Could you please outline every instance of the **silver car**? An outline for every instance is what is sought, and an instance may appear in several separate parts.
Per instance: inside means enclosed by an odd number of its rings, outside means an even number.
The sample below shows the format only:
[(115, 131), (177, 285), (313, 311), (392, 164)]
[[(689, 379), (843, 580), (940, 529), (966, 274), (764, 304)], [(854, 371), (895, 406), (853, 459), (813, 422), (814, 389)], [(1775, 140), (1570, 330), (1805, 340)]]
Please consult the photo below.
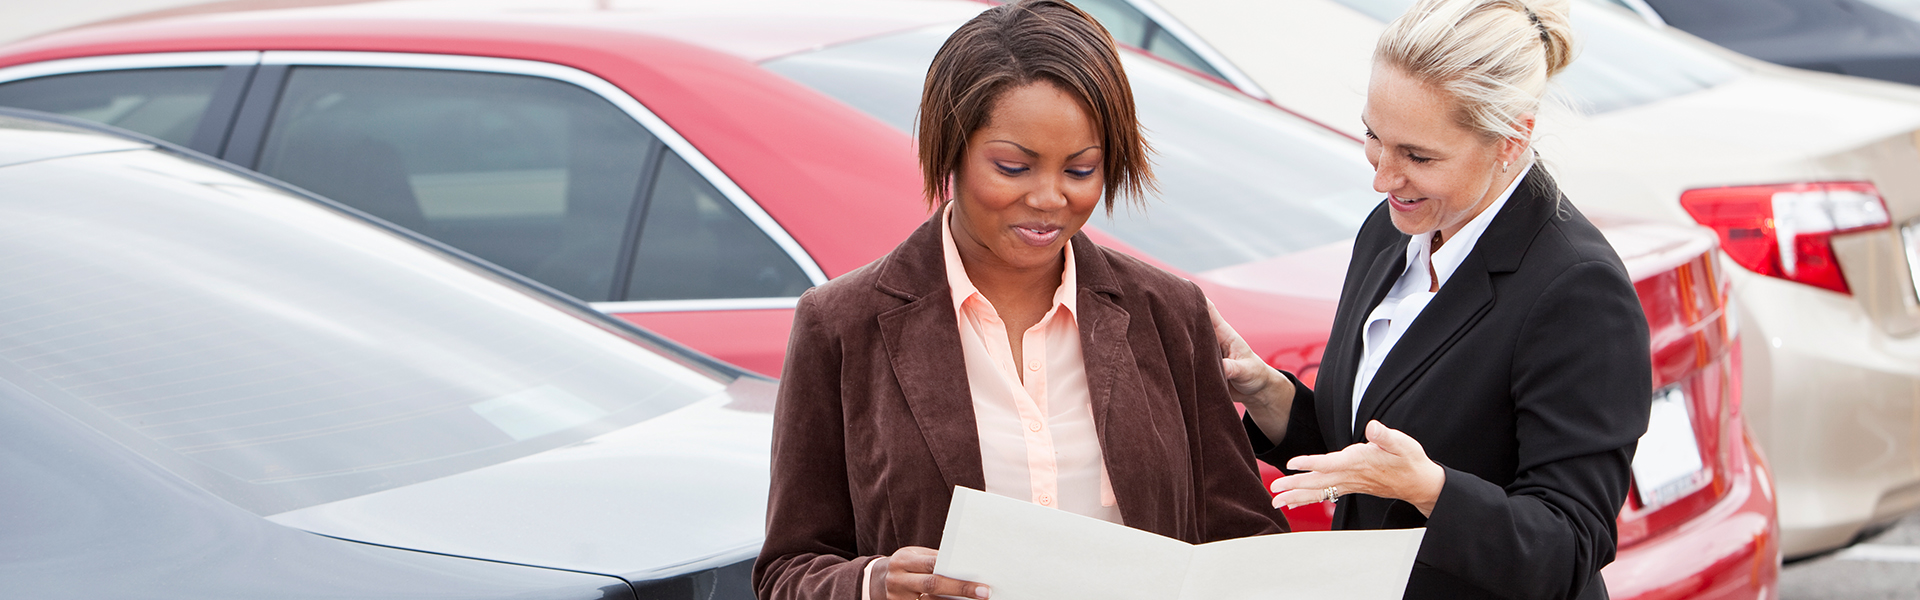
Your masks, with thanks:
[(0, 594), (8, 597), (277, 598), (751, 599), (748, 572), (761, 542), (770, 448), (772, 382), (683, 349), (531, 282), (338, 205), (157, 142), (74, 121), (56, 123), (0, 108), (0, 365)]

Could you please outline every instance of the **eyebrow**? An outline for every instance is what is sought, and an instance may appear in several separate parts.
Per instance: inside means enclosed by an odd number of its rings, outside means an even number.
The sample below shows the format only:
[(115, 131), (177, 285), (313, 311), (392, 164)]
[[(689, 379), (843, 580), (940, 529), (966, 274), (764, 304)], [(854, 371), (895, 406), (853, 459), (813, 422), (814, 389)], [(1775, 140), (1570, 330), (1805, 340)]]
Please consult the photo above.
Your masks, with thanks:
[[(1014, 146), (1030, 157), (1038, 157), (1039, 153), (1015, 142), (1001, 139), (988, 140), (988, 143), (998, 142)], [(1097, 144), (1080, 150), (1068, 155), (1066, 158), (1071, 159), (1092, 150), (1101, 148)]]
[[(1439, 154), (1428, 148), (1414, 144), (1401, 143), (1394, 146), (1398, 149), (1415, 153), (1430, 154)], [(1372, 131), (1370, 124), (1367, 124), (1364, 115), (1360, 119), (1368, 132)]]

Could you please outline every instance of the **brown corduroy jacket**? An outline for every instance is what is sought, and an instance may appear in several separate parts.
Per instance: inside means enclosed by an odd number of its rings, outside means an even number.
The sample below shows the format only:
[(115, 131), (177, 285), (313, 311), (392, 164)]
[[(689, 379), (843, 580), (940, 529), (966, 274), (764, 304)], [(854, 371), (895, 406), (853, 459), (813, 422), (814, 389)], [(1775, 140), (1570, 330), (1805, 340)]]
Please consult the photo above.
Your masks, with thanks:
[[(752, 573), (757, 595), (764, 600), (857, 600), (864, 565), (907, 545), (938, 548), (954, 485), (985, 489), (981, 452), (956, 321), (946, 276), (937, 214), (887, 256), (811, 291), (800, 299), (776, 405), (766, 542)], [(1078, 270), (1077, 317), (1099, 442), (1124, 524), (1192, 543), (1285, 531), (1285, 519), (1270, 506), (1221, 372), (1221, 358), (1201, 290), (1192, 283), (1117, 252), (1092, 244), (1083, 232), (1070, 239)]]

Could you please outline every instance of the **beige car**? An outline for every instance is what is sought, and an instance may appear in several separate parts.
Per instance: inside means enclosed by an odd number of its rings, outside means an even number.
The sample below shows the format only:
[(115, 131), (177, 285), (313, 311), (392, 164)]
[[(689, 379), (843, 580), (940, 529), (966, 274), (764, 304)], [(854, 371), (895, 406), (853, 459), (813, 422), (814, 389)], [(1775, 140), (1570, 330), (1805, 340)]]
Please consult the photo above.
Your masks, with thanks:
[[(1573, 16), (1583, 44), (1581, 58), (1557, 81), (1579, 112), (1556, 111), (1542, 117), (1537, 146), (1571, 198), (1585, 208), (1713, 228), (1719, 234), (1733, 285), (1744, 363), (1744, 408), (1777, 476), (1784, 555), (1799, 557), (1836, 549), (1920, 506), (1920, 246), (1920, 88), (1787, 69), (1745, 58), (1674, 30), (1655, 29), (1616, 5), (1576, 1)], [(1190, 55), (1218, 61), (1212, 70), (1242, 89), (1358, 137), (1373, 40), (1412, 0), (1160, 0), (1085, 0), (1109, 19), (1137, 17), (1193, 49)], [(1259, 287), (1261, 280), (1224, 273), (1202, 274), (1230, 284)]]

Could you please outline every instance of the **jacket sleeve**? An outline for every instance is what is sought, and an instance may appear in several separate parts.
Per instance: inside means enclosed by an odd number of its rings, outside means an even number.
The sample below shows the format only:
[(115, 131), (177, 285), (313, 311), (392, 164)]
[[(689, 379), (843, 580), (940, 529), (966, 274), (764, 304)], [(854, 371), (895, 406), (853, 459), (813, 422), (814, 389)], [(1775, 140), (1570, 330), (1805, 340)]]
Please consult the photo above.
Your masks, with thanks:
[(1250, 417), (1242, 416), (1244, 433), (1258, 459), (1285, 471), (1285, 463), (1295, 456), (1321, 454), (1333, 451), (1328, 448), (1318, 424), (1315, 392), (1297, 379), (1294, 374), (1284, 371), (1280, 371), (1294, 387), (1295, 391), (1290, 410), (1286, 435), (1279, 444), (1272, 443), (1268, 435)]
[(841, 392), (841, 346), (828, 330), (818, 296), (810, 290), (798, 303), (774, 413), (771, 472), (766, 525), (767, 536), (753, 570), (753, 586), (761, 600), (860, 600), (863, 569), (874, 557), (860, 557), (856, 551), (855, 518), (849, 489)]
[(1289, 531), (1285, 516), (1271, 506), (1271, 496), (1265, 492), (1249, 443), (1238, 420), (1222, 368), (1222, 359), (1201, 292), (1194, 286), (1194, 295), (1199, 298), (1198, 319), (1188, 325), (1192, 342), (1193, 395), (1188, 413), (1195, 491), (1206, 542)]
[(1628, 489), (1633, 450), (1648, 421), (1651, 393), (1651, 371), (1646, 321), (1629, 280), (1614, 264), (1595, 261), (1576, 264), (1557, 277), (1535, 301), (1518, 335), (1511, 375), (1518, 462), (1514, 482), (1503, 487), (1468, 473), (1447, 468), (1444, 487), (1428, 521), (1429, 532), (1416, 560), (1485, 589), (1506, 590), (1513, 599), (1574, 598), (1590, 585), (1600, 585), (1599, 569), (1613, 560), (1616, 548), (1616, 519)]

